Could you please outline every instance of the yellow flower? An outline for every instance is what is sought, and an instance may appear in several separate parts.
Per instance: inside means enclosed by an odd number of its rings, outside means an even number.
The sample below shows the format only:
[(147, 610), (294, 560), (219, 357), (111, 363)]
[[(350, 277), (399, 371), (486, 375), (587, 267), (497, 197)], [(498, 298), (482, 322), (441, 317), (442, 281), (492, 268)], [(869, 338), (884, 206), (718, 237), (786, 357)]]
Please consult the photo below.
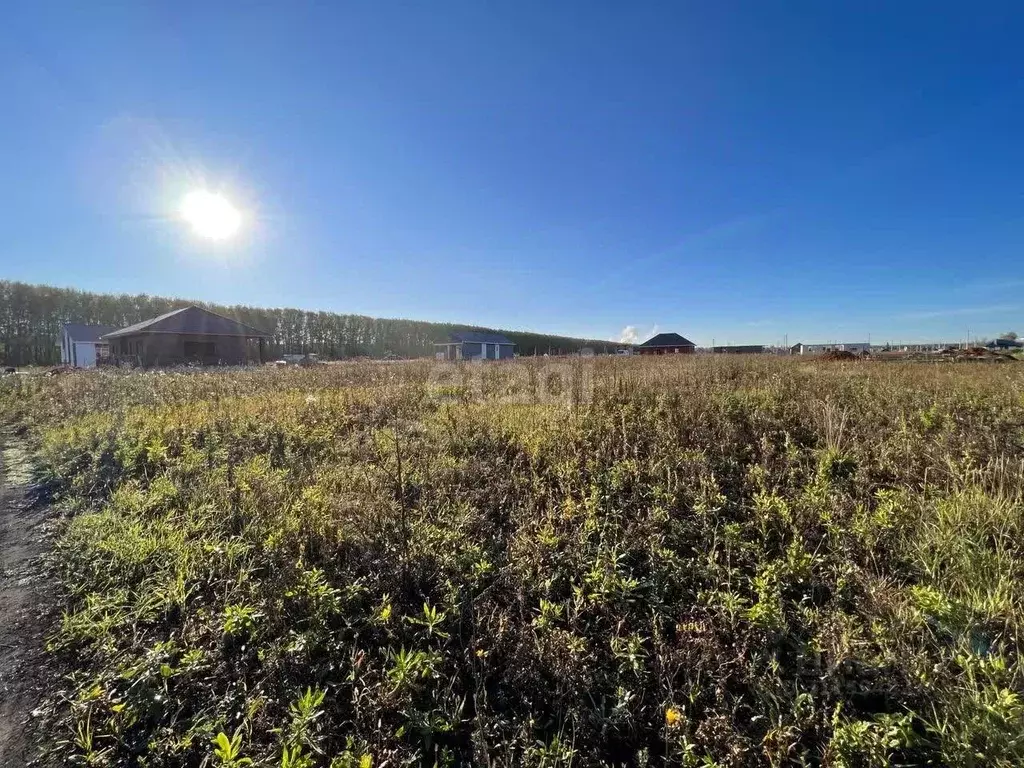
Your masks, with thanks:
[(682, 716), (679, 710), (673, 707), (666, 708), (665, 717), (666, 724), (669, 728), (675, 726), (680, 720)]

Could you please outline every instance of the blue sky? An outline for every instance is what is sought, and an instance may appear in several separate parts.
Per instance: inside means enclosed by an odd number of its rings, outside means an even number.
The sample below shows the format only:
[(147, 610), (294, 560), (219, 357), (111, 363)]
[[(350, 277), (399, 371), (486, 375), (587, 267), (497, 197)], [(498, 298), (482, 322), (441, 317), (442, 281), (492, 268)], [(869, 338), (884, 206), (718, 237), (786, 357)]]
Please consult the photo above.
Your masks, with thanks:
[[(1019, 3), (865, 2), (478, 2), (391, 3), (378, 1), (323, 3), (7, 3), (0, 31), (0, 179), (0, 278), (115, 291), (469, 323), (609, 338), (632, 326), (640, 337), (654, 329), (678, 331), (700, 343), (855, 340), (946, 339), (1024, 329), (1024, 55), (1024, 8)], [(176, 217), (182, 195), (199, 186), (223, 193), (247, 216), (241, 236), (228, 243), (201, 242)]]

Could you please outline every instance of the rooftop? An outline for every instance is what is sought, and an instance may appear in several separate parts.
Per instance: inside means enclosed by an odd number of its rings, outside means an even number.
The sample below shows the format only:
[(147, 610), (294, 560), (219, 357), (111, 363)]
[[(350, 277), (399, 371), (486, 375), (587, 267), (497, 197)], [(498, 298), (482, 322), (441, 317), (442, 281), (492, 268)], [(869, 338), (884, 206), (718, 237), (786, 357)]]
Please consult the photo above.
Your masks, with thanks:
[(459, 331), (449, 334), (449, 341), (444, 343), (482, 343), (506, 345), (515, 345), (512, 341), (502, 334), (493, 332), (471, 331)]
[(151, 319), (105, 334), (103, 338), (112, 339), (140, 334), (159, 333), (229, 336), (252, 338), (268, 337), (269, 334), (235, 320), (193, 305), (172, 311)]
[(695, 346), (694, 343), (676, 333), (660, 333), (650, 339), (639, 345), (640, 348), (665, 347), (674, 347)]
[(77, 323), (66, 323), (63, 328), (68, 335), (72, 342), (98, 342), (104, 336), (116, 330), (115, 326), (101, 325), (92, 325)]

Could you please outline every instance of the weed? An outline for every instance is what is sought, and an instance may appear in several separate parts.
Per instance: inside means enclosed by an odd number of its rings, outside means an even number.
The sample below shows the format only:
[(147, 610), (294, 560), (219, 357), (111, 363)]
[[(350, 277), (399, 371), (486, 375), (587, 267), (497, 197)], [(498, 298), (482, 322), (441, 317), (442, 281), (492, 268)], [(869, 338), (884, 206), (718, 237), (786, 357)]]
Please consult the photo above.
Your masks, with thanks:
[(1015, 366), (801, 365), (789, 360), (596, 360), (585, 393), (546, 403), (507, 392), (530, 387), (540, 367), (512, 383), (496, 366), (475, 388), (436, 385), (429, 365), (356, 363), (299, 370), (150, 375), (89, 374), (41, 379), (37, 386), (0, 388), (0, 411), (33, 439), (39, 470), (67, 515), (54, 559), (65, 613), (49, 644), (73, 669), (63, 731), (74, 760), (83, 765), (278, 765), (290, 768), (369, 768), (373, 765), (493, 765), (880, 766), (1024, 764), (1024, 669), (1020, 662), (1024, 591), (1024, 370)]

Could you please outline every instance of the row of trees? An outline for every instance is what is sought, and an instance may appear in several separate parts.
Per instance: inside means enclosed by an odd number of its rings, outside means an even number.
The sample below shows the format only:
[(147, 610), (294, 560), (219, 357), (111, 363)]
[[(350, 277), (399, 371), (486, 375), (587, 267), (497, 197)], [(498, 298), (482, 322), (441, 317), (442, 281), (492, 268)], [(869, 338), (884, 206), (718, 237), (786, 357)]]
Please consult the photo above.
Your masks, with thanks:
[[(289, 353), (316, 353), (327, 359), (362, 356), (381, 357), (390, 354), (408, 358), (433, 354), (433, 343), (446, 340), (449, 333), (456, 330), (494, 330), (469, 326), (282, 308), (268, 309), (243, 306), (224, 306), (180, 299), (144, 295), (104, 294), (0, 280), (0, 361), (7, 365), (53, 365), (60, 361), (59, 340), (63, 325), (69, 322), (124, 327), (194, 303), (235, 319), (271, 334), (269, 354), (276, 356)], [(517, 344), (517, 352), (522, 355), (571, 353), (590, 346), (597, 352), (608, 352), (618, 345), (608, 341), (589, 340), (516, 331), (501, 331)]]

